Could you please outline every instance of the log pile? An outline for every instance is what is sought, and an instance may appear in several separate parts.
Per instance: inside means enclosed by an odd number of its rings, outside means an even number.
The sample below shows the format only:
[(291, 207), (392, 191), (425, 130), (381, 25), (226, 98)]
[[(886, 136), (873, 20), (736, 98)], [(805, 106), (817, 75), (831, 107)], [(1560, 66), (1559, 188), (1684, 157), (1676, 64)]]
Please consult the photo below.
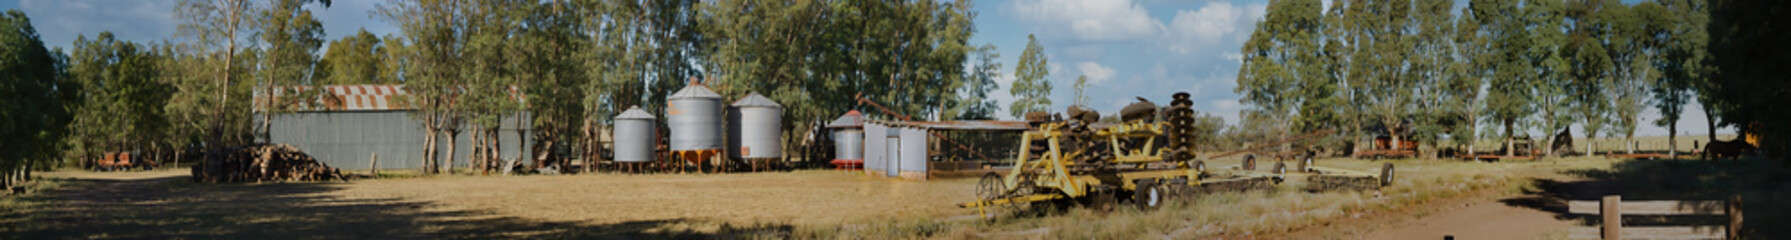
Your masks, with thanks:
[(329, 167), (294, 147), (286, 145), (257, 144), (253, 145), (207, 151), (205, 161), (192, 167), (194, 181), (211, 183), (230, 182), (297, 181), (347, 180), (337, 168)]

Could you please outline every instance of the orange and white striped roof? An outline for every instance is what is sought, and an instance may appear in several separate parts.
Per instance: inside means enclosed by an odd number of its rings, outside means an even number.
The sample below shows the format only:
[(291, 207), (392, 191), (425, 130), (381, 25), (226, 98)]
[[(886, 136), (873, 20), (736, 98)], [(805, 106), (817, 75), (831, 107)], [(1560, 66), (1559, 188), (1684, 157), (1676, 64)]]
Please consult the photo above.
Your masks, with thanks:
[[(410, 93), (401, 85), (331, 85), (318, 87), (316, 92), (310, 92), (312, 87), (300, 86), (274, 88), (275, 97), (282, 98), (307, 94), (315, 94), (314, 98), (309, 101), (286, 99), (278, 99), (283, 109), (290, 111), (373, 111), (412, 110), (416, 109), (410, 103)], [(268, 104), (268, 99), (264, 99), (264, 95), (257, 93), (255, 97), (256, 110), (263, 110)]]

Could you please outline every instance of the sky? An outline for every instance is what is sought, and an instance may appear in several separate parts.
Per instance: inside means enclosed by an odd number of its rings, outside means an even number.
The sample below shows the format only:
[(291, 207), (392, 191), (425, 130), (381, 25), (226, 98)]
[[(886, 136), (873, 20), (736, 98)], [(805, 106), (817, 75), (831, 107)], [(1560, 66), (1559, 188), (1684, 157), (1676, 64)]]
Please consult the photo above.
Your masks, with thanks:
[[(1088, 106), (1110, 114), (1141, 96), (1165, 105), (1173, 92), (1192, 92), (1196, 110), (1220, 116), (1228, 123), (1237, 123), (1240, 110), (1248, 107), (1238, 104), (1239, 95), (1234, 92), (1242, 45), (1263, 15), (1267, 1), (1228, 0), (977, 0), (976, 35), (970, 40), (973, 45), (994, 44), (998, 49), (1003, 72), (997, 80), (1000, 88), (990, 94), (1003, 109), (997, 115), (1012, 120), (1005, 109), (1014, 98), (1007, 91), (1014, 78), (1013, 70), (1030, 33), (1036, 36), (1048, 58), (1049, 79), (1054, 86), (1052, 109), (1063, 109), (1074, 102), (1073, 83), (1078, 76), (1088, 76)], [(145, 42), (171, 39), (176, 35), (178, 22), (172, 12), (178, 0), (0, 0), (0, 8), (24, 10), (47, 45), (69, 49), (77, 35), (95, 36), (102, 31), (111, 31), (122, 40)], [(396, 27), (370, 14), (382, 0), (337, 0), (328, 9), (311, 5), (325, 27), (326, 39), (335, 40), (364, 28), (378, 36), (396, 32)], [(1696, 104), (1688, 104), (1680, 125), (1681, 135), (1704, 134), (1706, 120)], [(1638, 136), (1666, 136), (1666, 128), (1646, 124), (1637, 128)], [(1645, 122), (1651, 122), (1659, 116), (1652, 109), (1642, 115)], [(1732, 134), (1734, 129), (1719, 129), (1718, 134)]]

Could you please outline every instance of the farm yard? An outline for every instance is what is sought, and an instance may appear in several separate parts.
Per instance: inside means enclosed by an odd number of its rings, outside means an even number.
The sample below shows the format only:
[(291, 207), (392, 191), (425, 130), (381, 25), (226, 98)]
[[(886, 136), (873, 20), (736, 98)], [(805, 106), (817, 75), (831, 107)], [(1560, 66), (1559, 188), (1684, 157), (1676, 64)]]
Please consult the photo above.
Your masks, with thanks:
[[(7, 239), (208, 238), (253, 238), (302, 236), (324, 238), (711, 238), (726, 236), (752, 238), (1082, 238), (1330, 238), (1353, 239), (1430, 238), (1441, 235), (1564, 238), (1569, 227), (1591, 225), (1556, 209), (1563, 199), (1587, 199), (1605, 192), (1623, 192), (1626, 198), (1678, 199), (1740, 194), (1748, 200), (1781, 199), (1788, 189), (1757, 178), (1737, 178), (1769, 163), (1754, 161), (1725, 166), (1690, 160), (1610, 160), (1602, 158), (1569, 158), (1531, 162), (1482, 163), (1451, 160), (1367, 160), (1334, 158), (1317, 160), (1321, 166), (1368, 169), (1382, 162), (1398, 162), (1402, 174), (1395, 184), (1379, 190), (1308, 192), (1295, 188), (1304, 183), (1294, 178), (1268, 191), (1212, 193), (1147, 212), (1123, 208), (1109, 213), (1077, 208), (1057, 212), (1006, 214), (988, 221), (954, 204), (974, 199), (972, 178), (909, 181), (865, 176), (859, 172), (820, 170), (712, 175), (682, 174), (611, 174), (543, 176), (423, 176), (394, 172), (385, 178), (333, 183), (200, 184), (186, 181), (189, 176), (181, 171), (114, 172), (47, 172), (44, 190), (6, 199), (0, 236)], [(1749, 201), (1748, 226), (1765, 226), (1786, 222), (1785, 209), (1765, 201)], [(1773, 236), (1785, 233), (1773, 228), (1750, 228), (1750, 235)], [(1604, 184), (1611, 179), (1638, 179)]]
[(1791, 84), (1781, 72), (1791, 60), (1791, 1), (1683, 0), (1307, 0), (1233, 1), (1036, 0), (851, 1), (657, 0), (650, 1), (398, 0), (370, 1), (293, 0), (0, 0), (0, 239), (1566, 239), (1791, 239), (1791, 123)]

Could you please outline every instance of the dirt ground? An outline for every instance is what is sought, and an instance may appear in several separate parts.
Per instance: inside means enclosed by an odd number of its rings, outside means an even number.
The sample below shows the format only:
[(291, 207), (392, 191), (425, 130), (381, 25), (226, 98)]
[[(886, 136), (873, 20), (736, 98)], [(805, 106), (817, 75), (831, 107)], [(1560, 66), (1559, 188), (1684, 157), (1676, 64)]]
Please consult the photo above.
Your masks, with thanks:
[[(1566, 227), (1591, 225), (1584, 219), (1564, 214), (1564, 199), (1589, 199), (1620, 192), (1628, 199), (1695, 199), (1740, 194), (1758, 214), (1748, 214), (1750, 225), (1790, 222), (1774, 199), (1785, 199), (1784, 175), (1769, 172), (1783, 167), (1764, 162), (1718, 165), (1697, 161), (1606, 160), (1598, 157), (1530, 162), (1476, 163), (1442, 160), (1385, 160), (1323, 159), (1319, 164), (1350, 169), (1372, 169), (1385, 162), (1398, 162), (1402, 179), (1382, 197), (1382, 191), (1314, 193), (1291, 192), (1222, 194), (1184, 209), (1104, 214), (1070, 213), (999, 223), (965, 221), (974, 212), (953, 206), (974, 196), (975, 178), (922, 181), (895, 180), (827, 170), (709, 175), (652, 174), (648, 175), (602, 174), (547, 176), (437, 176), (357, 180), (344, 183), (191, 184), (184, 169), (137, 172), (99, 172), (69, 171), (40, 173), (56, 186), (45, 191), (0, 198), (0, 239), (155, 239), (188, 238), (263, 239), (466, 239), (514, 238), (635, 239), (703, 239), (742, 236), (854, 236), (862, 238), (935, 238), (968, 231), (973, 238), (981, 233), (1025, 230), (1046, 236), (1195, 236), (1302, 239), (1437, 239), (1447, 235), (1463, 239), (1543, 239), (1564, 237)], [(1488, 187), (1477, 193), (1434, 195), (1463, 185), (1452, 182), (1463, 174), (1518, 177), (1526, 186)], [(1359, 207), (1342, 208), (1333, 201), (1379, 201), (1397, 198), (1418, 206), (1362, 214)], [(1279, 210), (1290, 206), (1349, 219), (1306, 219)], [(1750, 227), (1749, 236), (1779, 236), (1783, 230)], [(1254, 218), (1257, 224), (1224, 224), (1248, 220), (1257, 212), (1286, 217)], [(803, 230), (840, 229), (836, 235), (803, 235)], [(1222, 159), (1208, 166), (1223, 167), (1236, 162)]]
[(0, 239), (209, 238), (379, 238), (383, 239), (500, 238), (711, 238), (717, 232), (787, 231), (792, 225), (947, 217), (965, 213), (951, 205), (971, 193), (970, 180), (906, 181), (873, 178), (844, 172), (816, 171), (711, 175), (593, 175), (491, 177), (463, 176), (362, 180), (345, 183), (304, 183), (204, 185), (187, 182), (184, 170), (121, 173), (51, 172), (42, 175), (67, 181), (63, 187), (29, 196), (23, 202), (41, 202), (37, 205), (13, 204), (0, 213)]

